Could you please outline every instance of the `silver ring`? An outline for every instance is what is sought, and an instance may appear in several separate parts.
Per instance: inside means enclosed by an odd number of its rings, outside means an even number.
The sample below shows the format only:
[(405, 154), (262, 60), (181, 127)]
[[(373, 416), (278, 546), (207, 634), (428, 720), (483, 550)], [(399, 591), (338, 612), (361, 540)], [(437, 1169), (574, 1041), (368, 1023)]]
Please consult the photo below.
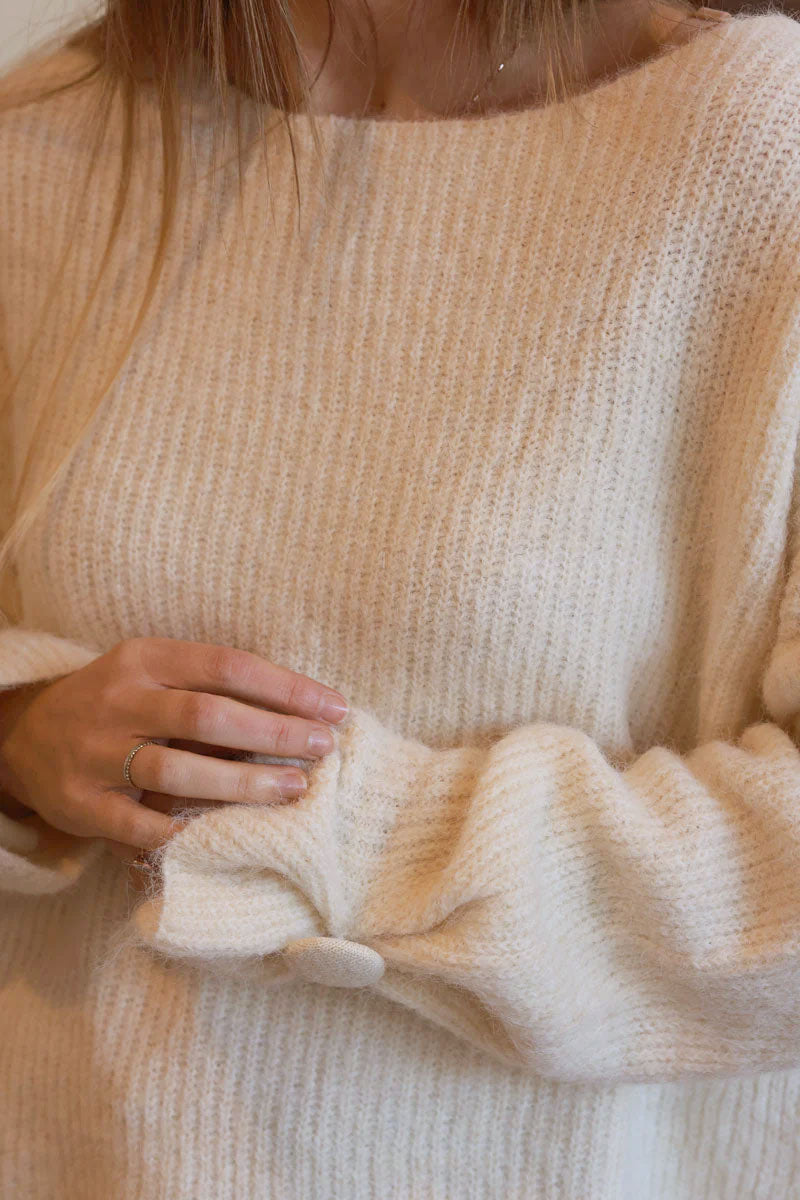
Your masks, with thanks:
[(137, 785), (132, 781), (130, 773), (130, 765), (135, 754), (143, 747), (152, 744), (157, 744), (157, 739), (152, 739), (142, 742), (135, 746), (128, 754), (124, 763), (123, 772), (124, 778), (127, 784), (135, 789), (139, 790)]

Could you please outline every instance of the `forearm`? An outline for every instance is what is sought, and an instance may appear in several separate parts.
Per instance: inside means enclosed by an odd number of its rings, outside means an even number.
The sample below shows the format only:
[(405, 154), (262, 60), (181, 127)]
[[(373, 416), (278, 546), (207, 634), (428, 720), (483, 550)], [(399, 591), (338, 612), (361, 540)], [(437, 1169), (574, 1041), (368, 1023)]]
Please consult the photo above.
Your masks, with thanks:
[(736, 742), (711, 741), (682, 756), (653, 746), (623, 771), (615, 769), (592, 739), (578, 730), (540, 722), (512, 730), (487, 751), (468, 746), (436, 751), (392, 733), (366, 713), (354, 708), (347, 724), (336, 731), (338, 749), (313, 769), (307, 794), (289, 811), (232, 805), (200, 817), (166, 844), (161, 868), (163, 892), (137, 915), (143, 939), (161, 952), (207, 959), (254, 955), (274, 959), (296, 939), (334, 937), (365, 944), (384, 958), (387, 970), (374, 987), (505, 1061), (568, 1082), (639, 1082), (772, 1069), (800, 1063), (800, 892), (796, 866), (800, 845), (800, 754), (787, 735), (772, 722), (750, 726)]

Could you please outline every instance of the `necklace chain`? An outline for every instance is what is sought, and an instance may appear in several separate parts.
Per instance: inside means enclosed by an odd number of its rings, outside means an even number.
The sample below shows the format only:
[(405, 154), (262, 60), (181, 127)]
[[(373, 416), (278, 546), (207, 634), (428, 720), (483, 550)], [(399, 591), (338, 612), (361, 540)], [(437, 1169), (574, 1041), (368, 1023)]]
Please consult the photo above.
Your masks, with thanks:
[[(495, 75), (504, 69), (505, 62), (503, 62), (490, 74), (488, 82), (492, 80)], [(484, 84), (479, 92), (474, 95), (472, 99), (472, 103), (476, 103), (480, 96), (482, 91), (487, 86)]]
[[(720, 21), (730, 20), (733, 14), (725, 10), (717, 9), (706, 6), (702, 6), (694, 11), (689, 19), (694, 19)], [(506, 63), (504, 60), (496, 69), (492, 71), (487, 82), (483, 84), (480, 90), (472, 98), (472, 104), (476, 103), (489, 82), (494, 78), (494, 76), (504, 69)]]

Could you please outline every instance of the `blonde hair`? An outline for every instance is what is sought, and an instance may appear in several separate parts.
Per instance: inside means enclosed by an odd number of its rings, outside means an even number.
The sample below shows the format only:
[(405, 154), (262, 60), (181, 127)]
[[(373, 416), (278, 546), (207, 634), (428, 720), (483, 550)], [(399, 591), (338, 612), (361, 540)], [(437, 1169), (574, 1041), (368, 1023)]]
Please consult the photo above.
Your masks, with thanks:
[[(184, 116), (198, 84), (211, 89), (225, 114), (230, 100), (236, 105), (240, 178), (242, 141), (238, 115), (242, 96), (282, 113), (307, 110), (315, 147), (320, 148), (319, 131), (310, 104), (311, 87), (285, 0), (109, 0), (102, 15), (59, 43), (80, 52), (69, 60), (86, 64), (55, 84), (36, 71), (37, 55), (21, 71), (13, 72), (0, 85), (0, 112), (23, 105), (39, 103), (65, 91), (95, 84), (97, 100), (91, 104), (94, 130), (90, 163), (80, 196), (87, 196), (115, 103), (122, 103), (117, 186), (107, 239), (92, 286), (83, 301), (38, 416), (10, 504), (11, 523), (0, 539), (0, 577), (11, 568), (24, 536), (64, 474), (103, 398), (113, 385), (139, 333), (159, 279), (174, 222), (185, 136)], [(137, 146), (140, 98), (145, 90), (155, 97), (162, 172), (160, 226), (149, 272), (131, 323), (71, 447), (30, 501), (20, 505), (31, 467), (41, 425), (107, 271), (126, 210)], [(501, 61), (525, 41), (534, 41), (543, 49), (547, 65), (547, 102), (566, 100), (582, 87), (577, 49), (583, 33), (598, 17), (595, 0), (459, 0), (456, 31), (465, 25), (482, 40), (488, 61)], [(11, 398), (30, 363), (37, 337), (35, 332), (21, 365), (0, 392), (0, 421), (10, 426)], [(40, 323), (60, 291), (70, 248), (77, 238), (67, 240), (67, 248), (51, 279)], [(343, 0), (327, 0), (329, 35), (322, 67), (327, 58), (337, 21), (354, 16)], [(695, 11), (689, 0), (668, 0), (678, 22)], [(572, 91), (566, 81), (565, 64), (569, 55), (573, 75)], [(373, 37), (375, 28), (367, 0), (362, 0)], [(294, 139), (287, 119), (298, 190)], [(0, 619), (8, 626), (12, 618), (0, 607)], [(265, 155), (268, 139), (261, 137)]]

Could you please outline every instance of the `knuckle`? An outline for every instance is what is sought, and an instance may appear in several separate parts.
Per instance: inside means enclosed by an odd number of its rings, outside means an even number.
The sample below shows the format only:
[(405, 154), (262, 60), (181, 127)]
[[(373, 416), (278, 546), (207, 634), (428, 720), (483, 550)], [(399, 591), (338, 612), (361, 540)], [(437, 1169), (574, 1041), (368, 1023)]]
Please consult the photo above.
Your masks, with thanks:
[(146, 778), (147, 786), (145, 790), (157, 792), (169, 792), (174, 781), (173, 756), (164, 752), (166, 748), (156, 745), (152, 745), (145, 748), (148, 753), (145, 763), (140, 765), (139, 775), (143, 774), (142, 767)]
[(110, 653), (116, 660), (120, 667), (124, 669), (130, 669), (136, 666), (141, 666), (145, 639), (141, 637), (134, 637), (119, 641), (112, 649)]
[(120, 842), (143, 849), (155, 849), (160, 845), (162, 840), (157, 831), (156, 821), (160, 822), (162, 818), (151, 813), (148, 817), (147, 811), (143, 808), (134, 805), (130, 807), (126, 806), (115, 814), (112, 828), (107, 835)]
[(308, 711), (316, 706), (318, 690), (311, 681), (299, 674), (293, 672), (289, 678), (286, 693), (286, 706), (294, 710)]
[[(182, 717), (185, 728), (192, 734), (213, 734), (220, 722), (219, 704), (210, 696), (204, 693), (189, 693), (182, 701)], [(204, 740), (198, 738), (194, 740)]]
[(273, 719), (272, 736), (277, 752), (280, 753), (290, 748), (293, 736), (293, 724), (289, 721), (278, 716)]
[(125, 698), (130, 695), (129, 687), (132, 676), (138, 669), (128, 665), (122, 657), (112, 658), (99, 680), (95, 692), (94, 712), (103, 716), (103, 727), (111, 717), (125, 706)]
[(158, 637), (151, 637), (142, 635), (124, 639), (116, 644), (112, 649), (111, 653), (115, 656), (118, 668), (122, 673), (144, 675), (150, 677), (156, 674), (155, 665), (159, 654), (169, 639)]
[(148, 832), (146, 823), (140, 815), (127, 809), (116, 815), (111, 833), (115, 840), (133, 846), (144, 846), (148, 844)]
[(206, 651), (205, 670), (210, 682), (223, 688), (230, 688), (236, 680), (241, 680), (242, 672), (241, 656), (234, 648), (222, 645), (213, 645)]
[(251, 767), (247, 769), (242, 769), (236, 773), (236, 778), (234, 792), (234, 799), (240, 803), (259, 803), (267, 796), (274, 793), (274, 784), (270, 776), (264, 774), (259, 770)]

